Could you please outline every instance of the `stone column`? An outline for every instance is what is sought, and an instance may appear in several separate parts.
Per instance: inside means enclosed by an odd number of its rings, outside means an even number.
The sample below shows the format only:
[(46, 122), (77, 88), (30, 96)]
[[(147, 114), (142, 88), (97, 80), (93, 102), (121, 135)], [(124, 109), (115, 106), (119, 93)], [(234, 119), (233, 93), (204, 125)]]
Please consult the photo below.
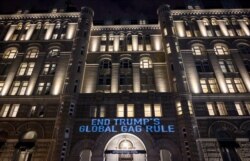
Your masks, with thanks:
[(111, 85), (111, 93), (117, 93), (118, 91), (119, 77), (119, 63), (112, 63), (112, 70)]
[(167, 81), (166, 68), (165, 69), (166, 65), (164, 64), (156, 64), (158, 65), (154, 65), (153, 70), (154, 68), (154, 75), (156, 90), (158, 92), (169, 92), (170, 90), (167, 86), (167, 84), (165, 82)]
[(250, 36), (250, 32), (248, 27), (244, 21), (242, 20), (238, 20), (238, 22), (240, 26), (247, 36)]
[(17, 25), (11, 25), (4, 39), (4, 41), (8, 41), (11, 37), (13, 34), (15, 30)]
[(52, 36), (55, 25), (54, 23), (50, 23), (49, 25), (48, 23), (47, 31), (46, 31), (44, 39), (46, 40), (50, 40)]
[(94, 93), (96, 90), (97, 81), (98, 77), (98, 64), (94, 64), (96, 65), (86, 65), (85, 69), (84, 78), (82, 86), (82, 90), (80, 90), (84, 93)]
[(36, 27), (36, 24), (31, 24), (30, 27), (27, 32), (25, 36), (25, 40), (30, 40), (31, 37)]
[(140, 75), (140, 66), (139, 62), (137, 65), (137, 63), (133, 63), (132, 65), (133, 71), (133, 90), (136, 94), (137, 93), (141, 92)]
[(207, 37), (208, 35), (207, 36), (207, 31), (205, 26), (203, 22), (203, 20), (197, 20), (198, 26), (200, 30), (201, 34), (203, 37)]

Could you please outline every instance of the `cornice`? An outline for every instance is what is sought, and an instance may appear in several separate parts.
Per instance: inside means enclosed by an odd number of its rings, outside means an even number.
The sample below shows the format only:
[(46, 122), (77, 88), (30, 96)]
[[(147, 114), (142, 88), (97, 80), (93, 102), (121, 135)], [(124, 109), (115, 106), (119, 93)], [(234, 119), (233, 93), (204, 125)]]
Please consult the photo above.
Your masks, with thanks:
[(80, 17), (80, 12), (72, 12), (68, 13), (42, 13), (26, 14), (18, 14), (4, 15), (0, 15), (0, 20), (22, 20), (39, 19), (51, 19), (68, 18), (76, 18)]
[(116, 31), (124, 30), (122, 31), (127, 30), (159, 30), (160, 28), (161, 27), (157, 24), (151, 24), (153, 25), (149, 24), (151, 25), (110, 25), (98, 26), (94, 26), (92, 27), (92, 31), (111, 31), (118, 30)]
[(177, 16), (181, 16), (188, 15), (186, 16), (195, 15), (193, 16), (202, 15), (237, 15), (250, 14), (250, 9), (194, 9), (192, 10), (171, 10), (172, 15)]

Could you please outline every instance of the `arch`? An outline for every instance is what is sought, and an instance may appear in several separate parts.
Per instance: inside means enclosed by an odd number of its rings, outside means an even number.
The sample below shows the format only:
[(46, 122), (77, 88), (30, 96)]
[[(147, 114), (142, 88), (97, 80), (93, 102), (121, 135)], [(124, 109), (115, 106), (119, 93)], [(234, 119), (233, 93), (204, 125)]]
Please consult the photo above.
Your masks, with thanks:
[(152, 59), (148, 56), (142, 56), (140, 59), (140, 68), (153, 68), (153, 64)]
[(203, 44), (199, 43), (195, 43), (191, 45), (191, 48), (193, 55), (204, 55), (205, 53), (205, 46)]
[(15, 128), (14, 125), (10, 124), (12, 123), (6, 122), (1, 122), (0, 125), (0, 131), (5, 131), (9, 133), (14, 133), (15, 132)]
[(250, 140), (250, 121), (247, 121), (243, 122), (240, 126), (240, 131), (241, 129), (244, 133), (245, 137), (248, 137)]
[(30, 123), (25, 123), (19, 126), (16, 131), (18, 131), (16, 132), (22, 135), (20, 137), (24, 135), (26, 132), (31, 131), (35, 131), (37, 134), (37, 138), (44, 138), (44, 128), (40, 123), (34, 122), (28, 122)]
[(208, 131), (208, 135), (210, 138), (214, 138), (218, 137), (216, 135), (218, 134), (215, 134), (219, 131), (226, 131), (230, 133), (230, 136), (231, 134), (233, 138), (234, 137), (234, 133), (238, 130), (237, 126), (229, 122), (223, 121), (217, 121), (213, 123), (212, 123), (209, 128)]
[(223, 43), (215, 43), (214, 46), (214, 51), (216, 55), (229, 55), (229, 49), (227, 45)]
[(4, 52), (3, 57), (5, 59), (12, 59), (16, 58), (16, 57), (18, 53), (18, 48), (13, 46), (12, 47), (8, 47)]

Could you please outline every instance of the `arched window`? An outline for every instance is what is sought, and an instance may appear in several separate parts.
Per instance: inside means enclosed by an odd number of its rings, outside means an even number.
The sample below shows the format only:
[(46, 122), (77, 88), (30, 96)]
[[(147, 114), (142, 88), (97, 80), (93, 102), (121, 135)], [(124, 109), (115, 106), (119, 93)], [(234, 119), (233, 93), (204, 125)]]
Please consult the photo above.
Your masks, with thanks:
[(16, 56), (18, 52), (17, 48), (15, 47), (11, 47), (7, 49), (6, 49), (3, 55), (3, 59), (12, 59), (16, 58)]
[(35, 47), (33, 48), (28, 49), (26, 56), (26, 58), (37, 58), (39, 53), (39, 49)]
[(204, 55), (205, 53), (205, 49), (203, 45), (199, 44), (195, 44), (193, 45), (192, 46), (192, 51), (193, 55)]
[(226, 45), (222, 44), (215, 44), (214, 46), (214, 50), (216, 55), (229, 55), (229, 51)]
[(111, 85), (111, 72), (112, 64), (110, 60), (109, 59), (105, 59), (101, 61), (99, 65), (99, 74), (98, 85)]
[(59, 56), (60, 54), (60, 48), (53, 48), (49, 50), (48, 56), (53, 57)]
[(153, 66), (152, 67), (152, 62), (151, 58), (147, 57), (144, 57), (140, 59), (140, 68), (145, 68), (143, 69), (148, 68), (152, 68)]
[(122, 85), (131, 85), (132, 83), (132, 63), (130, 59), (123, 59), (123, 61), (122, 59), (120, 63), (119, 76), (119, 84)]
[(240, 54), (250, 54), (250, 46), (249, 46), (245, 44), (240, 44), (237, 46)]
[(111, 69), (112, 68), (112, 64), (110, 60), (106, 59), (105, 59), (101, 61), (99, 67), (99, 69)]
[(20, 139), (16, 146), (15, 145), (17, 152), (17, 160), (15, 161), (31, 161), (32, 157), (32, 154), (34, 150), (34, 146), (37, 138), (37, 133), (34, 131), (30, 131), (26, 133), (20, 138)]
[[(119, 145), (119, 149), (124, 150), (129, 150), (133, 149), (133, 145), (131, 141), (126, 139), (125, 139), (121, 141)], [(119, 161), (132, 161), (133, 159), (133, 154), (119, 154)]]

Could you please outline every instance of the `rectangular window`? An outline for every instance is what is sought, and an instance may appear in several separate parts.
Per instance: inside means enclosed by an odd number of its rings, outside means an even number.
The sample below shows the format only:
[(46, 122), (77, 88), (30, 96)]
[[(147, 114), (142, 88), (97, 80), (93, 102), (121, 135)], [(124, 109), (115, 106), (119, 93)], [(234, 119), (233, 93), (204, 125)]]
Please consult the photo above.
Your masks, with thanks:
[(223, 115), (227, 115), (227, 111), (225, 106), (223, 102), (218, 102), (216, 103), (217, 105), (217, 109), (218, 107), (219, 114), (223, 116)]
[(37, 95), (42, 95), (43, 94), (48, 95), (50, 92), (51, 83), (49, 82), (40, 82), (37, 87), (36, 94)]
[(182, 115), (183, 114), (181, 102), (180, 101), (176, 101), (176, 102), (177, 115)]
[(250, 115), (250, 102), (245, 102), (246, 109), (249, 115)]
[(134, 104), (128, 104), (127, 107), (127, 117), (134, 117)]
[(208, 87), (207, 84), (206, 79), (201, 79), (200, 82), (202, 89), (203, 93), (209, 93)]
[(235, 78), (234, 81), (236, 87), (238, 91), (238, 92), (242, 93), (246, 92), (246, 89), (241, 79), (239, 78)]
[(207, 109), (210, 116), (214, 116), (215, 115), (214, 104), (212, 102), (208, 102), (207, 105)]
[(106, 110), (104, 106), (100, 106), (100, 117), (105, 117)]
[(28, 86), (28, 81), (23, 81), (20, 87), (20, 89), (18, 95), (25, 95), (26, 90)]
[(219, 60), (219, 64), (221, 69), (223, 73), (227, 73), (228, 72), (224, 61), (223, 60)]
[(124, 111), (124, 104), (117, 104), (117, 117), (124, 117), (125, 112)]
[(56, 64), (54, 63), (45, 63), (44, 66), (42, 74), (45, 75), (50, 75), (55, 74)]
[(232, 79), (226, 79), (226, 84), (230, 93), (235, 93), (236, 92), (234, 87), (233, 84)]
[(11, 110), (9, 114), (9, 117), (16, 117), (19, 109), (20, 104), (13, 104), (11, 108)]
[(31, 117), (35, 116), (36, 111), (37, 107), (35, 106), (31, 106), (30, 113), (29, 112), (29, 117)]
[(245, 113), (244, 112), (244, 108), (241, 102), (235, 102), (236, 112), (237, 110), (238, 115), (244, 115)]
[(213, 92), (211, 93), (219, 93), (220, 91), (218, 85), (216, 81), (216, 79), (210, 78), (212, 79), (208, 79), (209, 86), (211, 91)]
[(10, 108), (10, 104), (4, 104), (2, 107), (0, 114), (1, 117), (7, 117), (8, 112)]
[(144, 116), (147, 117), (152, 117), (152, 113), (151, 106), (150, 104), (144, 104)]
[(157, 117), (162, 117), (162, 109), (161, 104), (154, 104), (154, 116)]
[(10, 91), (10, 95), (16, 95), (20, 86), (21, 82), (19, 81), (15, 81), (12, 86), (11, 90)]

